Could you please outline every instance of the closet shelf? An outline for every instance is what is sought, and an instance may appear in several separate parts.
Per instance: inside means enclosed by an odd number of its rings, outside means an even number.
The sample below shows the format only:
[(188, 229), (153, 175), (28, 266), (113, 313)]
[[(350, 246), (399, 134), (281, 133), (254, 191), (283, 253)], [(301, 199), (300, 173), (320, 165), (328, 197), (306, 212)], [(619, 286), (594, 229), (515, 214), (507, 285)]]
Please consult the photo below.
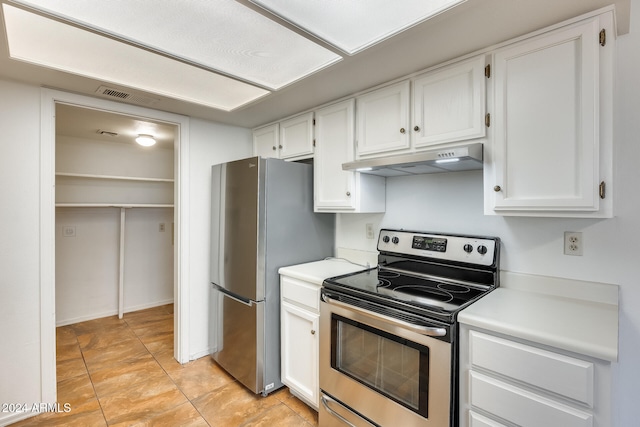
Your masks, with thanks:
[(54, 207), (63, 207), (76, 208), (87, 207), (105, 207), (128, 208), (173, 208), (175, 204), (154, 204), (150, 203), (146, 204), (142, 203), (141, 204), (121, 203), (56, 203)]
[(79, 178), (90, 179), (113, 180), (133, 181), (156, 182), (162, 182), (173, 183), (175, 179), (161, 178), (140, 177), (126, 176), (113, 176), (109, 175), (87, 174), (76, 173), (56, 172), (55, 176), (60, 177)]

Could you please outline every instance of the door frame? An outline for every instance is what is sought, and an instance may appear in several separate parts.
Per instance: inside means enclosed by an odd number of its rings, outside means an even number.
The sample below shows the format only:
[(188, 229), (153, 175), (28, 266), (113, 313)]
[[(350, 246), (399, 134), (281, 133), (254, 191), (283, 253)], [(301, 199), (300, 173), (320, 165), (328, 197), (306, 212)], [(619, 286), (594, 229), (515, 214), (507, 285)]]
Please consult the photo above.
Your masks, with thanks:
[(55, 119), (56, 103), (64, 103), (86, 108), (166, 122), (178, 128), (177, 138), (174, 144), (174, 219), (175, 225), (174, 260), (174, 356), (179, 363), (189, 362), (189, 272), (188, 268), (189, 248), (189, 127), (190, 121), (189, 117), (122, 103), (44, 88), (41, 91), (40, 179), (40, 290), (41, 354), (41, 402), (56, 402), (56, 326), (55, 303)]

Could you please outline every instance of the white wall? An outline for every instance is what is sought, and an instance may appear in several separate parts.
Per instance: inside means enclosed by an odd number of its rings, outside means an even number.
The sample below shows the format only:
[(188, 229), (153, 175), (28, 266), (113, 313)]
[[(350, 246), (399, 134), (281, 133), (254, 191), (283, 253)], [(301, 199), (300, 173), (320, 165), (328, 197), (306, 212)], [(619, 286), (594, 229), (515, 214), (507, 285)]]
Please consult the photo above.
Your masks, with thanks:
[(211, 198), (211, 165), (252, 156), (252, 130), (193, 119), (191, 119), (190, 126), (191, 133), (190, 144), (190, 219), (190, 259), (189, 263), (190, 279), (190, 328), (189, 358), (194, 359), (209, 354), (211, 339), (208, 318), (210, 302), (210, 282), (209, 273)]
[[(118, 310), (120, 218), (120, 210), (113, 208), (94, 208), (86, 209), (70, 208), (58, 208), (56, 212), (55, 248), (56, 266), (55, 294), (56, 300), (56, 325), (60, 326), (117, 314)], [(75, 235), (70, 237), (63, 236), (62, 227), (75, 227)]]
[[(0, 170), (0, 272), (0, 363), (2, 367), (0, 378), (0, 402), (41, 402), (40, 363), (40, 271), (39, 198), (40, 88), (32, 87), (0, 81)], [(12, 414), (0, 413), (0, 424)]]
[[(56, 326), (59, 326), (118, 314), (120, 219), (120, 208), (57, 208), (56, 213)], [(123, 301), (125, 313), (174, 302), (173, 249), (171, 234), (173, 219), (173, 208), (138, 208), (125, 210), (124, 294)], [(75, 227), (75, 236), (69, 237), (64, 235), (62, 229), (67, 226)], [(165, 223), (165, 232), (159, 232), (159, 223)]]
[[(640, 282), (638, 271), (640, 258), (640, 169), (637, 165), (640, 154), (638, 139), (640, 132), (640, 83), (637, 78), (640, 74), (640, 0), (632, 0), (631, 32), (618, 39), (618, 71), (615, 98), (615, 202), (616, 218), (603, 220), (505, 217), (483, 215), (482, 175), (480, 171), (392, 178), (387, 178), (387, 209), (385, 214), (373, 215), (357, 215), (341, 214), (338, 219), (337, 247), (369, 251), (375, 251), (375, 241), (365, 239), (365, 222), (371, 222), (380, 227), (493, 235), (502, 238), (501, 268), (511, 271), (617, 284), (620, 288), (619, 362), (614, 364), (613, 395), (614, 426), (622, 427), (638, 425), (637, 407), (639, 395), (640, 369), (637, 363), (640, 357)], [(563, 255), (563, 231), (578, 231), (584, 233), (584, 256), (580, 257)]]

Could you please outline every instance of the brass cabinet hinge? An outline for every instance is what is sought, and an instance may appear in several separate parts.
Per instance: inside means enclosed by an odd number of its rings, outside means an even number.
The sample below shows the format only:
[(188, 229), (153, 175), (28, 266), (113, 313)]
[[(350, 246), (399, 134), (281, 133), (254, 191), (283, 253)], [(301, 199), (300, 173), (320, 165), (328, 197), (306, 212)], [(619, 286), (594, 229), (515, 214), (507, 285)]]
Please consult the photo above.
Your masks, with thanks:
[(485, 67), (485, 71), (484, 73), (486, 78), (490, 78), (491, 76), (491, 65), (489, 64), (488, 63)]
[(605, 199), (606, 193), (606, 185), (605, 181), (602, 181), (599, 186), (599, 195), (600, 199)]
[(317, 125), (316, 124), (316, 122), (315, 117), (312, 122), (313, 126)]
[(313, 147), (316, 147), (316, 141), (317, 140), (313, 139)]
[(491, 122), (490, 113), (487, 113), (485, 117), (485, 123), (486, 127), (490, 127)]
[(605, 46), (606, 42), (606, 33), (605, 29), (602, 29), (599, 34), (599, 43), (601, 46)]

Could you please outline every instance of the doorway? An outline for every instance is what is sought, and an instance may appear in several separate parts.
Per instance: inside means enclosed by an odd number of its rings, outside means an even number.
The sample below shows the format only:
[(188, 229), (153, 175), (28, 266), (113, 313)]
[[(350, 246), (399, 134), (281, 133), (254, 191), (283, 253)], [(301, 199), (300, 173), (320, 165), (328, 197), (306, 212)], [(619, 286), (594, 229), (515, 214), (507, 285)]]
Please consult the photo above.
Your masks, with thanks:
[[(173, 303), (174, 293), (173, 267), (174, 193), (174, 150), (176, 125), (57, 102), (56, 109), (55, 175), (56, 179), (56, 327), (116, 315), (120, 318), (126, 313)], [(139, 134), (153, 136), (155, 144), (146, 147), (135, 142)]]
[[(181, 116), (124, 104), (51, 90), (43, 88), (42, 105), (41, 162), (41, 230), (42, 236), (41, 263), (43, 273), (41, 277), (41, 342), (43, 401), (55, 401), (56, 391), (56, 325), (58, 321), (58, 309), (63, 314), (62, 307), (56, 307), (56, 230), (67, 235), (63, 238), (74, 239), (73, 235), (84, 229), (70, 224), (56, 226), (56, 209), (66, 209), (65, 215), (77, 218), (81, 209), (99, 211), (106, 216), (111, 215), (126, 225), (127, 215), (131, 225), (152, 221), (155, 225), (158, 235), (170, 238), (172, 249), (170, 255), (172, 261), (170, 282), (174, 305), (174, 356), (181, 364), (188, 361), (188, 327), (187, 271), (183, 266), (187, 257), (187, 240), (188, 182), (187, 165), (189, 118)], [(111, 179), (115, 177), (122, 178), (127, 176), (107, 173), (95, 173), (96, 177), (89, 177), (89, 171), (66, 171), (65, 184), (59, 184), (59, 197), (56, 201), (56, 117), (60, 106), (74, 108), (80, 111), (110, 115), (166, 126), (172, 130), (174, 140), (171, 149), (173, 156), (173, 179), (160, 176), (158, 181), (148, 180), (154, 176), (144, 176), (142, 181), (134, 179)], [(116, 188), (131, 182), (136, 190), (124, 189), (125, 198), (120, 204), (107, 199), (112, 206), (99, 206), (100, 200), (90, 199), (101, 192), (90, 190), (79, 196), (87, 206), (70, 206), (84, 203), (70, 196), (79, 186), (72, 183), (81, 179), (97, 181), (89, 186), (108, 187), (117, 181)], [(121, 277), (126, 270), (118, 267), (118, 314), (137, 308), (143, 308), (145, 302), (131, 294), (132, 288), (127, 289)], [(153, 187), (152, 198), (137, 204), (126, 198), (133, 194), (141, 194), (139, 186)], [(140, 220), (140, 212), (144, 207), (155, 211), (151, 219)], [(154, 297), (155, 301), (146, 301), (151, 305), (168, 301), (167, 292), (163, 295)], [(82, 315), (65, 313), (68, 322), (81, 319)], [(119, 246), (124, 242), (127, 236), (125, 226), (120, 233)], [(173, 196), (170, 204), (163, 198), (169, 192)], [(122, 267), (127, 260), (118, 259), (118, 266)], [(106, 193), (111, 195), (120, 190), (108, 189)], [(127, 264), (136, 270), (136, 260)], [(167, 191), (169, 182), (173, 188)], [(117, 258), (123, 258), (120, 250)], [(129, 230), (136, 234), (135, 227)], [(108, 307), (105, 313), (114, 308)], [(127, 298), (132, 304), (127, 305)]]

